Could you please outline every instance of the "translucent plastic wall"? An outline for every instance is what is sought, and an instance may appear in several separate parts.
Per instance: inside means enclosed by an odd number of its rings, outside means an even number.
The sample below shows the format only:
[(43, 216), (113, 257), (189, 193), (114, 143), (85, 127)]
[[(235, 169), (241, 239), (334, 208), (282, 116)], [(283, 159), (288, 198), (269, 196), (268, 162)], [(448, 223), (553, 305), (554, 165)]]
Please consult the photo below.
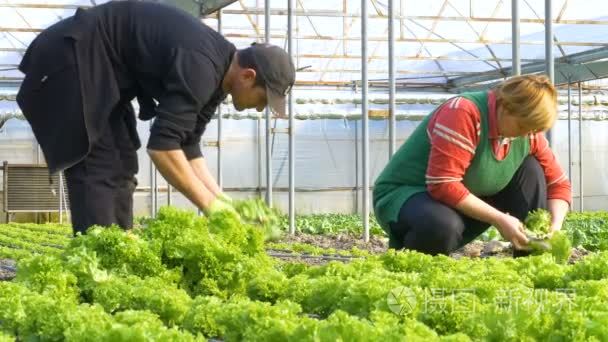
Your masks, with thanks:
[[(297, 141), (296, 150), (297, 213), (326, 212), (354, 212), (361, 199), (354, 189), (361, 186), (360, 176), (361, 148), (355, 143), (360, 137), (361, 121), (344, 119), (296, 120)], [(236, 197), (257, 195), (256, 189), (265, 187), (264, 171), (264, 136), (258, 137), (258, 124), (264, 125), (264, 121), (247, 119), (239, 120), (229, 119), (224, 121), (223, 129), (224, 187)], [(583, 146), (584, 210), (608, 210), (607, 167), (608, 163), (608, 121), (599, 120), (584, 120), (582, 129), (583, 135)], [(6, 160), (12, 163), (35, 163), (37, 148), (27, 122), (11, 118), (0, 131), (0, 160)], [(287, 135), (278, 133), (273, 137), (273, 174), (274, 196), (276, 205), (286, 210), (288, 177), (287, 166)], [(386, 120), (370, 120), (370, 169), (372, 181), (388, 161), (388, 124)], [(150, 162), (144, 148), (139, 151), (140, 171), (138, 175), (139, 189), (136, 195), (136, 215), (149, 215), (152, 199), (149, 191), (150, 183)], [(579, 177), (579, 148), (578, 121), (575, 115), (571, 124), (572, 172), (571, 176), (575, 198), (573, 207), (578, 211)], [(568, 121), (562, 119), (556, 124), (554, 148), (565, 171), (568, 172)], [(203, 139), (203, 152), (212, 171), (216, 172), (217, 147), (208, 145), (216, 139), (217, 126), (215, 119), (209, 125)], [(397, 125), (397, 140), (399, 146), (420, 121), (398, 120)], [(166, 182), (158, 175), (158, 206), (167, 204)], [(145, 146), (148, 136), (149, 122), (139, 122), (140, 137)], [(172, 204), (192, 208), (184, 197), (173, 191)], [(276, 120), (277, 131), (287, 124), (285, 120)], [(577, 107), (573, 107), (573, 115), (577, 113)]]

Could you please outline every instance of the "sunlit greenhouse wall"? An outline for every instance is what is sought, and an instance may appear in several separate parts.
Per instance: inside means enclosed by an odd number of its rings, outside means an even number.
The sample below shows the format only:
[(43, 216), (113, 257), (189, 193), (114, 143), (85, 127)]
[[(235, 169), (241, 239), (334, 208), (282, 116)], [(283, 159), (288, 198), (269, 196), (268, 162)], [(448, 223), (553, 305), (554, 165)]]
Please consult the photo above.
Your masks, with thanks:
[[(329, 99), (319, 96), (319, 92), (311, 92), (309, 97), (300, 97), (296, 109), (299, 118), (296, 122), (296, 209), (298, 213), (338, 212), (349, 213), (356, 212), (361, 202), (360, 193), (354, 190), (361, 187), (360, 106), (356, 103), (357, 94), (341, 92)], [(262, 114), (254, 112), (236, 113), (229, 104), (223, 106), (223, 172), (224, 186), (234, 197), (254, 196), (265, 192), (264, 120), (257, 118)], [(585, 210), (608, 210), (608, 174), (602, 171), (608, 167), (608, 121), (608, 97), (599, 93), (583, 95), (583, 193)], [(554, 128), (553, 146), (564, 170), (568, 173), (568, 136), (570, 138), (574, 208), (579, 209), (579, 151), (578, 98), (574, 89), (572, 93), (570, 135), (568, 129), (567, 98), (563, 90), (560, 99), (560, 119)], [(19, 119), (9, 119), (0, 131), (0, 159), (13, 163), (34, 163), (41, 161), (34, 138), (26, 121)], [(418, 124), (420, 119), (451, 94), (414, 94), (400, 97), (397, 116), (397, 140), (399, 146)], [(286, 211), (288, 179), (288, 148), (287, 135), (280, 132), (288, 126), (286, 120), (277, 119), (271, 122), (276, 132), (271, 138), (273, 149), (272, 157), (275, 204)], [(375, 178), (388, 161), (388, 120), (381, 116), (386, 105), (382, 94), (378, 94), (370, 107), (371, 114), (379, 115), (370, 120), (370, 161), (371, 179)], [(152, 201), (150, 193), (150, 162), (144, 148), (139, 153), (139, 189), (136, 195), (136, 215), (149, 214)], [(202, 140), (202, 149), (212, 172), (217, 173), (217, 120), (213, 120), (208, 126)], [(158, 173), (158, 206), (167, 204), (166, 183)], [(0, 113), (17, 113), (16, 104), (8, 97), (0, 103)], [(171, 204), (194, 209), (183, 196), (173, 191)], [(139, 122), (140, 137), (144, 145), (148, 138), (149, 122)]]

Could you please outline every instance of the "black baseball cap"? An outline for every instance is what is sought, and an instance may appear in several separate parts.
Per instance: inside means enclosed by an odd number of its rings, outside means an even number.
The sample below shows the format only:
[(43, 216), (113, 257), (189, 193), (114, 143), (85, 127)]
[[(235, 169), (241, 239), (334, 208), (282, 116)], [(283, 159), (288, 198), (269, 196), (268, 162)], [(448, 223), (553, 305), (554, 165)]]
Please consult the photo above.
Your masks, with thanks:
[(256, 66), (256, 70), (262, 77), (266, 86), (267, 104), (274, 113), (279, 116), (285, 116), (286, 108), (286, 97), (291, 90), (295, 82), (295, 77), (296, 71), (292, 60), (285, 50), (277, 46), (265, 43), (254, 43), (247, 49), (250, 49)]

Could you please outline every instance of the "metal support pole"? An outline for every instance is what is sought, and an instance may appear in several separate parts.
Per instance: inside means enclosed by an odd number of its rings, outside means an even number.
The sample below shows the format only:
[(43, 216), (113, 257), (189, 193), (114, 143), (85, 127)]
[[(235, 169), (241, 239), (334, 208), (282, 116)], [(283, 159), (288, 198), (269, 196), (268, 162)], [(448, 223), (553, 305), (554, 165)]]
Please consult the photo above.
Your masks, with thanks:
[(156, 209), (154, 199), (154, 177), (155, 169), (152, 161), (150, 161), (150, 166), (149, 170), (150, 174), (149, 173), (150, 179), (150, 210), (151, 210), (150, 214), (153, 219), (156, 215)]
[[(265, 155), (266, 167), (266, 202), (268, 206), (272, 207), (272, 186), (273, 188), (272, 179), (272, 149), (271, 136), (272, 132), (271, 121), (271, 114), (270, 110), (266, 107), (265, 116), (265, 145), (266, 151)], [(271, 17), (270, 12), (270, 0), (265, 0), (265, 42), (270, 43), (271, 22), (270, 21)], [(291, 35), (291, 31), (289, 34)]]
[[(343, 16), (342, 23), (342, 35), (347, 37), (347, 33), (350, 29), (348, 23), (348, 18), (344, 17)], [(342, 42), (342, 47), (343, 55), (348, 55), (348, 48), (347, 41), (345, 40), (343, 41)], [(341, 0), (343, 1), (342, 12), (344, 13), (348, 13), (348, 0)]]
[[(220, 190), (222, 189), (223, 185), (223, 179), (222, 166), (223, 162), (222, 155), (222, 145), (223, 139), (222, 124), (223, 120), (222, 115), (222, 105), (221, 101), (217, 108), (218, 125), (217, 128), (217, 179)], [(222, 11), (221, 8), (218, 12), (218, 33), (222, 34)]]
[[(554, 68), (553, 45), (553, 36), (552, 13), (552, 0), (545, 0), (545, 45), (546, 73), (553, 84), (554, 82)], [(553, 134), (554, 130), (550, 129), (547, 135), (547, 138), (550, 145), (554, 144)]]
[(63, 222), (63, 205), (64, 201), (63, 184), (63, 174), (61, 171), (59, 174), (59, 223), (62, 224)]
[(260, 197), (264, 195), (263, 191), (265, 178), (263, 169), (265, 162), (263, 155), (263, 149), (266, 149), (263, 145), (263, 141), (265, 142), (263, 136), (265, 128), (265, 125), (262, 121), (262, 117), (260, 116), (255, 120), (257, 135), (256, 142), (257, 156), (256, 160), (257, 168), (257, 192)]
[(405, 0), (400, 0), (399, 18), (400, 38), (401, 39), (403, 39), (405, 35), (404, 32), (404, 26), (405, 28), (403, 17), (404, 17), (403, 12), (404, 14), (405, 4)]
[(545, 48), (546, 68), (546, 72), (551, 81), (554, 82), (554, 68), (553, 45), (552, 4), (552, 0), (545, 0)]
[(358, 214), (362, 212), (359, 202), (360, 194), (360, 186), (359, 179), (360, 181), (359, 172), (360, 168), (359, 161), (359, 131), (358, 122), (359, 121), (355, 120), (355, 137), (354, 141), (355, 151), (355, 204), (355, 212)]
[(392, 157), (395, 151), (396, 143), (396, 138), (395, 134), (396, 130), (396, 117), (395, 94), (395, 50), (394, 52), (395, 36), (394, 27), (395, 15), (394, 0), (388, 0), (388, 34), (389, 40), (388, 44), (389, 60), (389, 159)]
[(578, 82), (578, 87), (579, 117), (578, 116), (579, 123), (579, 181), (579, 210), (582, 212), (584, 209), (583, 202), (584, 204), (583, 195), (584, 182), (583, 171), (583, 138), (582, 126), (583, 122), (582, 117), (582, 87), (581, 82)]
[[(151, 158), (150, 157), (149, 165), (150, 187), (150, 201), (151, 217), (156, 217), (157, 208), (156, 207), (155, 196), (156, 182), (155, 184), (156, 178), (156, 169), (153, 162)], [(153, 120), (151, 121), (150, 122), (150, 127), (152, 127)]]
[[(3, 206), (6, 213), (6, 223), (10, 223), (10, 217), (11, 219), (10, 213), (8, 210), (8, 193), (7, 191), (3, 191)], [(3, 163), (2, 171), (3, 175), (3, 184), (5, 188), (8, 183), (8, 171), (9, 173), (8, 166), (8, 162), (5, 160)]]
[(567, 87), (567, 98), (568, 103), (567, 107), (568, 113), (568, 117), (567, 121), (568, 125), (568, 177), (571, 181), (572, 179), (572, 164), (571, 157), (572, 153), (571, 140), (571, 84), (572, 83), (568, 82)]
[[(40, 163), (41, 165), (41, 155), (40, 146), (35, 138), (33, 138), (33, 142), (35, 146), (35, 152), (34, 150), (35, 158), (35, 163), (39, 165)], [(37, 213), (35, 214), (36, 218), (36, 222), (39, 223), (40, 223), (40, 213)], [(8, 224), (8, 219), (7, 222)]]
[(167, 206), (171, 206), (172, 204), (172, 187), (167, 181)]
[(521, 74), (521, 69), (520, 46), (520, 28), (519, 5), (519, 0), (512, 0), (512, 63), (512, 75), (516, 76)]
[(218, 142), (217, 151), (217, 175), (218, 185), (221, 191), (223, 188), (224, 179), (222, 169), (223, 163), (222, 152), (223, 138), (222, 121), (223, 123), (222, 114), (222, 104), (220, 103), (217, 108), (218, 122), (218, 127), (217, 138)]
[(154, 216), (155, 218), (159, 208), (158, 205), (159, 190), (158, 185), (158, 172), (156, 168), (154, 168), (153, 179), (154, 187), (153, 191), (154, 211)]
[(41, 153), (41, 149), (40, 145), (39, 145), (36, 140), (35, 144), (36, 146), (36, 152), (35, 150), (36, 158), (36, 162), (37, 164), (41, 164), (42, 162)]
[[(295, 119), (293, 109), (293, 88), (288, 97), (289, 127), (289, 230), (291, 234), (295, 234), (295, 132)], [(290, 57), (293, 58), (294, 54), (293, 27), (295, 2), (294, 0), (288, 0), (288, 48)]]
[(367, 25), (368, 21), (368, 11), (367, 4), (368, 0), (361, 0), (361, 51), (362, 85), (362, 131), (363, 147), (362, 151), (363, 171), (363, 217), (364, 235), (363, 237), (365, 242), (369, 242), (369, 159), (369, 137), (368, 102), (368, 70), (367, 65), (368, 53), (367, 49), (368, 39)]

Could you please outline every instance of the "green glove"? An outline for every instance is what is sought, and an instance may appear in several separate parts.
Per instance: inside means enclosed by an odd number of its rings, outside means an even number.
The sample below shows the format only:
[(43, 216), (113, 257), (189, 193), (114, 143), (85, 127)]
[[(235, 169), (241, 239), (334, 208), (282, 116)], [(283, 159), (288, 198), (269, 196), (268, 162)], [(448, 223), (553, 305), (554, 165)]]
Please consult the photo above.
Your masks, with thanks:
[(209, 207), (207, 208), (206, 212), (209, 216), (217, 212), (226, 211), (233, 212), (233, 213), (238, 215), (238, 214), (232, 204), (228, 203), (223, 200), (218, 196), (213, 201)]

